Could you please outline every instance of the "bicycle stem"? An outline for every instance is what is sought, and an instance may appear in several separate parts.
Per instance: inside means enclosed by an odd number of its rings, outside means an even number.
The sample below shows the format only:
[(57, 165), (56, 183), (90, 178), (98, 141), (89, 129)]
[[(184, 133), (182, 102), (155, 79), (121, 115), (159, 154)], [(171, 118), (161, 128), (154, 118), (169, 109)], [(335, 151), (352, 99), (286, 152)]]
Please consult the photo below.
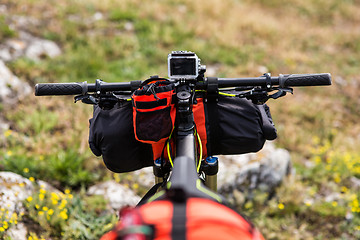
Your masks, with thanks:
[[(197, 166), (202, 159), (198, 159), (198, 154), (196, 146), (195, 128), (194, 119), (192, 108), (194, 97), (194, 89), (191, 89), (188, 85), (178, 86), (177, 101), (177, 119), (178, 125), (176, 139), (176, 156), (179, 157), (184, 156), (188, 157), (193, 160), (194, 168)], [(213, 191), (216, 192), (217, 190), (217, 171), (210, 174), (205, 173), (205, 185)]]

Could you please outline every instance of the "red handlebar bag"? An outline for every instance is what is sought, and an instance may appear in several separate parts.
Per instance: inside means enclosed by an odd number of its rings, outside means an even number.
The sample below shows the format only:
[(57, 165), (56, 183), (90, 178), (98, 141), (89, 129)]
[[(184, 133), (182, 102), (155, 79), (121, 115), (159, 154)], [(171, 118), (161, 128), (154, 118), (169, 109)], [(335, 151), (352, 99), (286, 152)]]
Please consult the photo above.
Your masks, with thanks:
[(132, 96), (133, 112), (133, 120), (135, 137), (138, 141), (151, 144), (164, 143), (169, 138), (174, 126), (176, 114), (176, 110), (173, 98), (175, 95), (175, 85), (166, 79), (153, 79), (151, 78), (144, 82), (143, 86), (133, 92)]

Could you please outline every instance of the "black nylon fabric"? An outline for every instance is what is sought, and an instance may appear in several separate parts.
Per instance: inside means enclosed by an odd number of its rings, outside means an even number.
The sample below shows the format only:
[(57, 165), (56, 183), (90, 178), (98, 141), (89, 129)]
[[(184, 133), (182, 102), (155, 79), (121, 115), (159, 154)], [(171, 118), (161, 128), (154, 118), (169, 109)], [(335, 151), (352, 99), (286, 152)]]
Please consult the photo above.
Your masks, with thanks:
[(90, 148), (95, 155), (98, 156), (102, 155), (103, 160), (107, 168), (112, 171), (118, 173), (134, 171), (142, 168), (153, 165), (152, 153), (152, 149), (150, 144), (141, 143), (135, 139), (133, 124), (132, 105), (130, 101), (122, 104), (116, 104), (112, 110), (103, 110), (96, 105), (94, 108), (93, 118), (88, 121), (90, 121), (89, 138), (89, 144)]
[(216, 136), (211, 131), (211, 127), (208, 134), (212, 140), (208, 150), (208, 155), (215, 155), (220, 154), (225, 155), (236, 154), (240, 154), (252, 152), (256, 152), (262, 149), (266, 139), (276, 139), (276, 130), (274, 125), (269, 124), (269, 121), (263, 121), (269, 119), (265, 111), (260, 111), (260, 109), (265, 107), (262, 105), (255, 105), (250, 101), (246, 99), (227, 96), (219, 95), (217, 105), (216, 103), (217, 113), (217, 117), (211, 115), (214, 111), (208, 108), (214, 107), (212, 104), (207, 104), (207, 121), (217, 121), (218, 130)]

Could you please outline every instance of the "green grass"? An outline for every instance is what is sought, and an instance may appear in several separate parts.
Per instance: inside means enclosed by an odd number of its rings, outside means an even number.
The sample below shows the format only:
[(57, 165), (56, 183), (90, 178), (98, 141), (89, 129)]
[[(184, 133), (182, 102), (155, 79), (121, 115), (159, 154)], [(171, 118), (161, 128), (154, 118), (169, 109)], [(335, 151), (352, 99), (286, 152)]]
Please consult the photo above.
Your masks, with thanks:
[[(330, 72), (336, 78), (345, 79), (342, 86), (333, 81), (333, 87), (304, 88), (294, 90), (294, 95), (269, 102), (279, 135), (276, 144), (291, 151), (296, 172), (279, 190), (277, 199), (273, 199), (268, 205), (262, 204), (262, 194), (258, 193), (258, 199), (241, 209), (250, 216), (268, 239), (359, 239), (360, 217), (355, 204), (360, 200), (359, 190), (351, 181), (351, 177), (360, 178), (358, 170), (359, 150), (359, 85), (358, 68), (360, 61), (359, 2), (354, 0), (307, 0), (303, 1), (263, 0), (249, 1), (221, 0), (139, 1), (116, 1), (106, 0), (99, 2), (94, 0), (82, 1), (54, 0), (50, 1), (4, 0), (8, 13), (0, 18), (0, 41), (17, 37), (18, 32), (9, 26), (11, 16), (30, 16), (42, 23), (38, 26), (28, 25), (26, 30), (35, 35), (56, 41), (64, 52), (61, 56), (36, 62), (23, 58), (7, 64), (15, 74), (33, 86), (37, 83), (54, 82), (94, 81), (97, 77), (109, 82), (120, 81), (141, 80), (153, 75), (167, 76), (166, 55), (173, 50), (194, 50), (207, 66), (216, 66), (218, 77), (260, 76), (259, 66), (266, 66), (273, 74)], [(73, 189), (76, 196), (85, 188), (99, 181), (119, 177), (108, 172), (98, 158), (93, 157), (87, 146), (87, 123), (91, 115), (91, 107), (72, 103), (72, 97), (37, 98), (30, 96), (14, 108), (2, 105), (2, 116), (11, 122), (11, 131), (5, 132), (0, 143), (0, 169), (14, 171), (24, 176), (48, 181), (61, 189), (68, 187)], [(76, 212), (83, 217), (74, 221), (80, 228), (70, 230), (81, 236), (95, 236), (91, 226), (84, 226), (77, 223), (89, 218), (83, 207), (78, 207)], [(118, 180), (132, 186), (137, 182), (128, 175)], [(326, 202), (326, 196), (337, 192), (340, 197), (335, 201)], [(49, 230), (45, 234), (58, 234), (65, 230)], [(97, 13), (102, 13), (102, 19), (95, 21), (93, 17)], [(351, 220), (344, 220), (349, 212), (354, 216)], [(144, 193), (141, 186), (134, 190)]]

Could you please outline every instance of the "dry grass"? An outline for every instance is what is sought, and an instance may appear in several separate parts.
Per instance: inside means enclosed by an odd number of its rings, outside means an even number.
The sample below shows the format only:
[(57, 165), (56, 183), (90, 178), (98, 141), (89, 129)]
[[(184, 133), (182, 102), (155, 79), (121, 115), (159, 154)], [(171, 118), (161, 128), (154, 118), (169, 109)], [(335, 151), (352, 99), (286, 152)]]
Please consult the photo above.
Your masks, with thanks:
[[(305, 174), (289, 180), (290, 186), (283, 186), (278, 194), (285, 203), (292, 204), (295, 210), (284, 215), (277, 208), (276, 201), (257, 216), (256, 221), (269, 239), (289, 239), (289, 235), (295, 239), (334, 238), (341, 237), (340, 226), (346, 223), (335, 216), (330, 226), (321, 227), (321, 212), (314, 209), (302, 209), (302, 200), (310, 195), (306, 190), (315, 186), (325, 189), (333, 187), (332, 172), (322, 172), (321, 178), (317, 180), (317, 176), (307, 176), (315, 170), (303, 167), (303, 162), (312, 158), (313, 137), (317, 137), (321, 143), (331, 142), (331, 147), (339, 153), (354, 152), (360, 147), (359, 102), (360, 77), (358, 72), (360, 64), (360, 0), (270, 0), (164, 0), (154, 1), (124, 0), (120, 1), (112, 0), (3, 0), (12, 16), (23, 15), (39, 20), (38, 25), (28, 26), (26, 30), (36, 35), (48, 37), (58, 42), (65, 52), (62, 57), (52, 60), (48, 59), (40, 64), (20, 60), (10, 65), (14, 72), (31, 83), (47, 81), (90, 81), (98, 76), (107, 81), (140, 79), (155, 74), (166, 76), (166, 54), (172, 50), (186, 49), (197, 52), (204, 63), (218, 68), (217, 75), (230, 77), (241, 76), (258, 76), (267, 68), (274, 75), (281, 73), (303, 73), (330, 72), (333, 77), (333, 87), (295, 89), (295, 94), (269, 103), (279, 132), (278, 145), (292, 151), (296, 166)], [(73, 105), (71, 98), (31, 98), (20, 104), (17, 109), (7, 109), (6, 117), (12, 121), (12, 129), (29, 141), (22, 144), (27, 152), (23, 157), (51, 154), (56, 155), (59, 149), (68, 149), (75, 146), (78, 156), (85, 156), (89, 162), (96, 162), (87, 148), (87, 121), (91, 113), (91, 107), (79, 104)], [(37, 134), (35, 128), (38, 117), (35, 112), (42, 112), (49, 118), (53, 115), (58, 118), (56, 126)], [(350, 188), (349, 180), (345, 178), (334, 188), (340, 188), (342, 184)], [(102, 13), (103, 18), (97, 22), (92, 20), (95, 13)], [(323, 204), (328, 218), (332, 217), (331, 209), (326, 211), (327, 204)], [(332, 225), (336, 229), (335, 233), (329, 233)], [(312, 225), (320, 227), (312, 230)], [(302, 183), (302, 177), (308, 181)]]

